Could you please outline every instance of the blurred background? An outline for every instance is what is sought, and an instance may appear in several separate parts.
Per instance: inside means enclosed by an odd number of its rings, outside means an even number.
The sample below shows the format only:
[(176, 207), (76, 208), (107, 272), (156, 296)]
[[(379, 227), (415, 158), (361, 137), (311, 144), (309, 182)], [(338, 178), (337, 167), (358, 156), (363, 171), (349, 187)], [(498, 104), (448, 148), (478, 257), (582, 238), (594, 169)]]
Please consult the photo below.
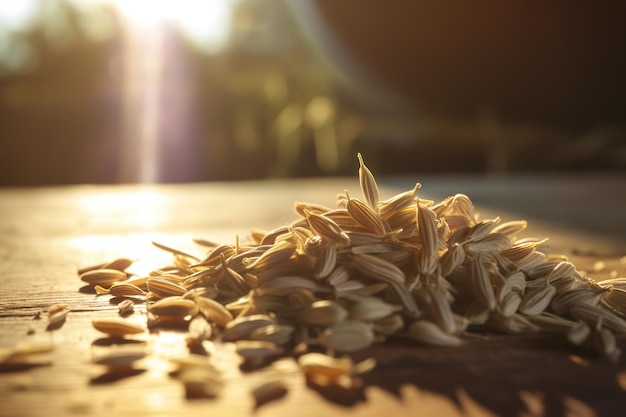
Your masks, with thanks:
[(609, 172), (623, 175), (626, 171), (626, 113), (625, 2), (514, 1), (436, 2), (429, 1), (287, 0), (0, 0), (0, 186), (88, 183), (158, 183), (347, 175), (355, 175), (359, 151), (378, 176), (428, 173)]

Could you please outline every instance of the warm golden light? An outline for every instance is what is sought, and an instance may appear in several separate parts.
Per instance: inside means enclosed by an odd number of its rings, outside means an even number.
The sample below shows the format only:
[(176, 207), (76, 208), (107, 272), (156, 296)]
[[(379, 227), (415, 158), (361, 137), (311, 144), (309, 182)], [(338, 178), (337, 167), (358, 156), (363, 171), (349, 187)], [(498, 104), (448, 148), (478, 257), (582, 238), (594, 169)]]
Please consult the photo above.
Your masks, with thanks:
[[(145, 0), (119, 1), (109, 0), (119, 13), (124, 26), (124, 37), (123, 50), (120, 55), (122, 80), (123, 143), (120, 153), (120, 164), (119, 181), (148, 183), (185, 181), (197, 167), (189, 150), (196, 148), (193, 142), (194, 112), (192, 98), (195, 87), (180, 44), (172, 35), (172, 29), (176, 29), (195, 41), (196, 45), (207, 52), (217, 52), (225, 46), (229, 34), (231, 6), (233, 2), (228, 0), (200, 2), (186, 0), (172, 1), (149, 1)], [(167, 170), (174, 173), (173, 178), (162, 178), (162, 166), (165, 162), (169, 165)]]
[(225, 46), (230, 32), (232, 8), (235, 2), (234, 0), (216, 0), (206, 1), (184, 0), (171, 1), (167, 0), (106, 0), (117, 8), (132, 24), (145, 29), (156, 25), (171, 24), (175, 26), (196, 43), (202, 49), (208, 52), (217, 52)]

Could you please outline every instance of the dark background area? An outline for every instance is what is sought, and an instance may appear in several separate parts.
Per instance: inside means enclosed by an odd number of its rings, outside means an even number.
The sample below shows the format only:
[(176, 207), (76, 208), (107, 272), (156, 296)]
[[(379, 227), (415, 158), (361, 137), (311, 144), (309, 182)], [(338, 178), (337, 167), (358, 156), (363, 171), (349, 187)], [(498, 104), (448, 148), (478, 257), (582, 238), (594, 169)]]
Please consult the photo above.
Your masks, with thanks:
[[(626, 61), (623, 51), (626, 28), (623, 24), (626, 8), (622, 2), (536, 2), (317, 1), (241, 0), (232, 2), (233, 23), (226, 48), (209, 54), (167, 24), (163, 27), (164, 57), (160, 70), (159, 111), (154, 136), (159, 150), (153, 155), (159, 170), (149, 181), (178, 182), (353, 174), (356, 164), (356, 152), (361, 152), (378, 175), (437, 173), (587, 172), (608, 171), (623, 174), (626, 167)], [(56, 48), (43, 23), (11, 35), (37, 52), (34, 65), (3, 71), (0, 77), (0, 186), (146, 181), (132, 169), (143, 157), (128, 154), (128, 143), (138, 140), (136, 100), (125, 92), (129, 82), (123, 66), (128, 53), (127, 28), (115, 7), (104, 5), (99, 12), (111, 23), (111, 34), (95, 41), (82, 35), (81, 16), (68, 0), (53, 2), (62, 13), (71, 40)]]

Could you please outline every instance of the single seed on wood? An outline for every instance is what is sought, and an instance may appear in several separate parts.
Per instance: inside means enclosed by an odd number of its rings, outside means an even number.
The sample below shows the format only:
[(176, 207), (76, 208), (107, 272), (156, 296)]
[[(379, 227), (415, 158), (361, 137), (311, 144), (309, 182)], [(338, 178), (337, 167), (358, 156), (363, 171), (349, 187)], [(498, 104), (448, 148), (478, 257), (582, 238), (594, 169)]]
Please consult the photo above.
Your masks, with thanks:
[(92, 319), (92, 326), (96, 329), (112, 337), (123, 337), (127, 335), (138, 334), (145, 332), (145, 327), (139, 324), (127, 320), (116, 318), (109, 318), (107, 319)]
[(255, 387), (252, 391), (252, 394), (254, 398), (255, 402), (255, 408), (257, 408), (272, 401), (274, 401), (285, 397), (288, 392), (288, 388), (284, 381), (280, 380), (275, 380), (267, 382)]
[(131, 300), (127, 299), (122, 301), (118, 304), (118, 310), (119, 314), (123, 316), (128, 315), (134, 311), (134, 302)]
[(85, 282), (91, 285), (98, 285), (107, 288), (111, 286), (114, 282), (121, 281), (127, 278), (126, 273), (115, 269), (96, 269), (84, 273), (80, 275), (80, 279)]

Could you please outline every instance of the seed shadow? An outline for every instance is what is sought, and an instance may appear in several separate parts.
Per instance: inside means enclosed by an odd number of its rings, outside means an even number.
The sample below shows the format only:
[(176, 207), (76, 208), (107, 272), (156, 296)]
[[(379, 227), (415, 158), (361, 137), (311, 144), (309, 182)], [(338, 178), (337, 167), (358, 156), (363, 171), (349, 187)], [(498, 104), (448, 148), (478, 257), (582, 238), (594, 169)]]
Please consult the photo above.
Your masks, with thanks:
[(78, 291), (83, 294), (94, 295), (98, 295), (93, 285), (85, 285), (81, 287), (80, 287)]
[[(543, 411), (541, 415), (566, 416), (581, 407), (590, 410), (598, 416), (611, 416), (626, 406), (626, 390), (619, 383), (620, 374), (626, 373), (626, 358), (613, 362), (605, 358), (581, 356), (587, 354), (581, 349), (574, 349), (560, 338), (549, 335), (534, 335), (508, 336), (490, 336), (469, 341), (463, 349), (423, 347), (400, 341), (375, 346), (363, 353), (377, 359), (377, 366), (373, 371), (362, 376), (364, 387), (378, 387), (403, 401), (402, 390), (409, 386), (447, 398), (461, 410), (467, 409), (469, 401), (498, 416), (535, 415), (528, 398), (525, 394), (532, 393)], [(348, 400), (323, 394), (324, 398), (341, 405), (350, 405)]]
[(52, 365), (52, 362), (26, 362), (28, 363), (21, 362), (17, 362), (13, 363), (9, 362), (0, 363), (0, 373), (23, 372), (35, 368), (43, 367)]
[(343, 386), (336, 384), (319, 384), (307, 377), (306, 382), (307, 387), (315, 391), (326, 400), (343, 407), (352, 407), (359, 403), (366, 401), (364, 387), (360, 385), (354, 386)]
[(53, 331), (60, 329), (65, 323), (66, 322), (66, 318), (64, 316), (63, 318), (49, 323), (46, 327), (46, 331), (50, 332)]
[(147, 371), (145, 369), (129, 368), (130, 369), (119, 370), (107, 371), (101, 374), (90, 379), (89, 382), (92, 385), (100, 385), (114, 383), (124, 379), (142, 374)]
[(117, 345), (130, 345), (145, 344), (146, 342), (142, 340), (122, 338), (123, 337), (105, 337), (96, 339), (92, 342), (92, 346), (101, 346), (105, 347)]

